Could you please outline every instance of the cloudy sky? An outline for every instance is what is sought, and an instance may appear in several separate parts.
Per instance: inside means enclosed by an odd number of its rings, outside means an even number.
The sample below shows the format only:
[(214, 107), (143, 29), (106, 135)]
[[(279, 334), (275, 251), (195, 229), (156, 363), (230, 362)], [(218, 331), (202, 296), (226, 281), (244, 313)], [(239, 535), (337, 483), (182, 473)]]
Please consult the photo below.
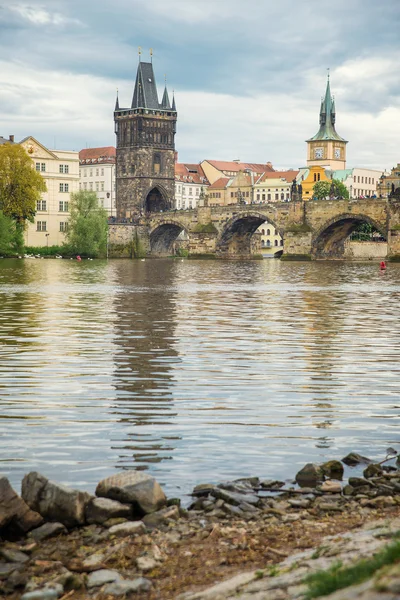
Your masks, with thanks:
[(278, 0), (0, 0), (0, 135), (15, 134), (17, 140), (31, 134), (49, 148), (76, 149), (114, 144), (113, 112), (117, 87), (122, 107), (130, 106), (138, 59), (138, 45), (143, 49), (142, 60), (148, 60), (150, 47), (154, 52), (153, 65), (161, 94), (165, 72), (170, 90), (175, 89), (178, 117), (176, 144), (180, 161), (197, 162), (206, 158), (258, 162), (271, 161), (276, 168), (300, 167), (306, 162), (306, 139), (317, 133), (320, 101), (325, 89), (327, 69), (331, 72), (331, 87), (336, 100), (338, 134), (348, 140), (348, 166), (367, 166), (382, 169), (390, 168), (400, 160), (400, 0)]

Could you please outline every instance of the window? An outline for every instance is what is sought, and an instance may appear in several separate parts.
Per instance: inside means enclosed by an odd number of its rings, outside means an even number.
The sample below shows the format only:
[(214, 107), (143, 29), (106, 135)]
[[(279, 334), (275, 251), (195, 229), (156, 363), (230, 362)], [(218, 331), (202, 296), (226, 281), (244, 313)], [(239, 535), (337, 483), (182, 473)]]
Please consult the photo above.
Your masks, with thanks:
[(270, 235), (270, 229), (267, 229), (267, 235)]
[(89, 176), (92, 177), (93, 175), (93, 169), (90, 169), (89, 172)]
[(62, 192), (69, 192), (69, 184), (67, 183), (60, 183), (59, 186), (59, 191)]
[(83, 189), (86, 190), (87, 190), (87, 183), (85, 183), (87, 182), (83, 183)]
[(46, 170), (46, 165), (45, 163), (41, 163), (41, 172), (45, 172)]
[(235, 193), (231, 192), (231, 198), (235, 195), (233, 194)]
[(280, 242), (280, 246), (283, 246), (283, 239), (281, 239)]
[(318, 178), (317, 178), (319, 182), (320, 180), (320, 173), (318, 173)]
[(189, 188), (189, 195), (192, 195), (192, 188)]
[(62, 232), (66, 232), (68, 229), (68, 222), (60, 222), (59, 227), (59, 231)]
[(99, 176), (99, 170), (97, 167), (95, 171), (96, 176)]
[(161, 170), (161, 154), (157, 153), (153, 155), (153, 173), (157, 175), (158, 174), (160, 174)]
[(269, 239), (268, 239), (266, 244), (268, 248), (269, 247), (271, 246), (271, 243)]
[(267, 195), (267, 200), (270, 201), (271, 199), (271, 195), (269, 192)]
[(265, 198), (265, 193), (263, 193), (262, 196), (262, 201), (265, 201), (266, 197)]
[(47, 204), (46, 200), (40, 200), (38, 201), (37, 202), (37, 211), (46, 211), (47, 209)]
[(104, 181), (103, 181), (100, 183), (100, 187), (101, 191), (104, 191)]
[(41, 163), (37, 162), (35, 164), (36, 171), (39, 171), (40, 173), (40, 164)]
[(59, 172), (62, 173), (68, 174), (69, 172), (69, 165), (64, 165), (60, 164), (59, 167)]
[(260, 195), (258, 192), (257, 197), (257, 201), (260, 201)]
[(87, 169), (85, 169), (83, 173), (84, 177), (87, 177)]
[(364, 178), (362, 175), (361, 179), (361, 183), (364, 183)]
[(37, 221), (37, 231), (46, 231), (47, 227), (47, 222), (45, 221)]
[(104, 168), (101, 168), (101, 176), (104, 176)]
[(265, 231), (263, 228), (261, 231), (262, 235), (265, 235)]
[(97, 181), (95, 185), (96, 185), (96, 191), (99, 191), (99, 182)]
[(374, 178), (372, 178), (372, 184), (374, 184)]
[(318, 174), (314, 173), (314, 182), (318, 181), (317, 180), (317, 175)]
[(265, 244), (264, 240), (261, 240), (261, 246), (264, 247), (265, 245)]
[(275, 193), (275, 200), (278, 200), (279, 198), (279, 194), (277, 193)]
[(68, 212), (69, 208), (69, 202), (67, 201), (59, 201), (59, 211), (62, 212)]
[(93, 191), (93, 184), (91, 181), (89, 184), (89, 190), (92, 191)]
[(275, 240), (274, 243), (275, 246), (278, 246), (278, 240)]

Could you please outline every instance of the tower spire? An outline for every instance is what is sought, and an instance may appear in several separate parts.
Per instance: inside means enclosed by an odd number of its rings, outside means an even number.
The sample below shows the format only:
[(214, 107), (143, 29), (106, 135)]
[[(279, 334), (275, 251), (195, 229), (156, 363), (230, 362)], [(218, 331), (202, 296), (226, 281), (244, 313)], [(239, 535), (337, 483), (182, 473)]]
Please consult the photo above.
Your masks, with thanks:
[(161, 107), (164, 109), (171, 109), (170, 100), (169, 102), (169, 97), (167, 89), (167, 80), (166, 75), (164, 75), (165, 85), (164, 92), (161, 104)]
[(115, 111), (119, 110), (120, 106), (119, 108), (119, 103), (118, 88), (117, 89), (117, 94), (116, 98)]
[(174, 89), (173, 91), (172, 107), (173, 112), (174, 111), (176, 111), (176, 106), (175, 102)]

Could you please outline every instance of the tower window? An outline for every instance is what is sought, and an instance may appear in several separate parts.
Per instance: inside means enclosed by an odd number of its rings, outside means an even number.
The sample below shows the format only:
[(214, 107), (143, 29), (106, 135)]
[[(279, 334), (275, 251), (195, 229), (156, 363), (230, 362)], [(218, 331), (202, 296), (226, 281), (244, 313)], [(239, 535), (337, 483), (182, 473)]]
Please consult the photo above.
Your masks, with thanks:
[(153, 159), (153, 170), (154, 174), (160, 174), (161, 170), (161, 154), (157, 153), (155, 153)]

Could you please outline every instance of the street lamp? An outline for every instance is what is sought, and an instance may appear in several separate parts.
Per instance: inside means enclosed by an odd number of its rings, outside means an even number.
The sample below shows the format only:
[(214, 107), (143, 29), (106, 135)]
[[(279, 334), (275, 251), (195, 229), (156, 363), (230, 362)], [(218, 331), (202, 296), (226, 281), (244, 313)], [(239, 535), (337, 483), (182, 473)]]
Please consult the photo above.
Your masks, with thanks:
[(45, 236), (47, 239), (47, 249), (49, 246), (49, 233), (46, 233)]

